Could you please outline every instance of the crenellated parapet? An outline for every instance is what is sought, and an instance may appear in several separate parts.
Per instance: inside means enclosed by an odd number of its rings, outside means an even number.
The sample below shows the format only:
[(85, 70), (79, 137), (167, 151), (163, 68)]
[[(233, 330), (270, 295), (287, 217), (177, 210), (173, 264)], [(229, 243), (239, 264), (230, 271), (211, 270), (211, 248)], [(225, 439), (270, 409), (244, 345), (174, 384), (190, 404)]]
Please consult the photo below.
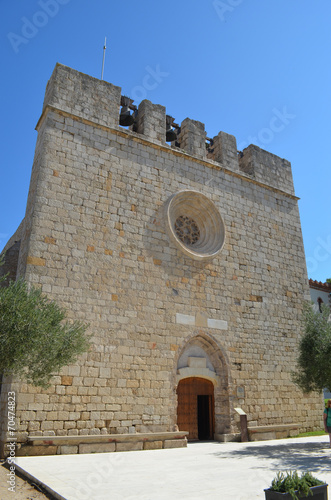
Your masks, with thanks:
[[(136, 133), (146, 140), (155, 142), (161, 145), (179, 149), (191, 156), (218, 164), (223, 168), (293, 195), (294, 191), (291, 168), (291, 164), (287, 161), (254, 145), (250, 145), (242, 152), (237, 151), (237, 144), (234, 136), (221, 131), (211, 139), (206, 138), (205, 124), (189, 118), (184, 119), (180, 125), (171, 125), (175, 139), (167, 142), (167, 128), (174, 118), (169, 117), (167, 122), (166, 107), (144, 99), (137, 108), (131, 99), (125, 98), (130, 103), (129, 109), (132, 114), (133, 124), (124, 128), (130, 133)], [(120, 114), (123, 109), (123, 97), (121, 93), (121, 88), (104, 81), (99, 80), (62, 65), (57, 64), (47, 86), (43, 108), (57, 109), (106, 127), (124, 129), (120, 124)]]

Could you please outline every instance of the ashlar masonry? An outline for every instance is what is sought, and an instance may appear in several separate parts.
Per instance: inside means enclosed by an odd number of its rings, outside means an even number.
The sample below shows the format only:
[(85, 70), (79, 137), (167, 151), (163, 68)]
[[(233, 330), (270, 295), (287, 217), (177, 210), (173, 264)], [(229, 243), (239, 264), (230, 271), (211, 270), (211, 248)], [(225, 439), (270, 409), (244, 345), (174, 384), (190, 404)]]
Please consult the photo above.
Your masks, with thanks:
[(67, 309), (69, 318), (77, 318), (89, 323), (92, 336), (92, 348), (73, 365), (65, 367), (46, 391), (5, 378), (1, 395), (3, 447), (8, 438), (5, 414), (6, 393), (14, 388), (17, 395), (18, 454), (75, 453), (184, 446), (187, 439), (237, 439), (240, 433), (238, 407), (247, 414), (250, 439), (283, 436), (294, 432), (321, 428), (321, 395), (304, 396), (291, 381), (301, 329), (302, 302), (310, 298), (297, 200), (294, 190), (290, 163), (253, 145), (238, 154), (235, 137), (223, 132), (206, 142), (205, 124), (187, 118), (178, 126), (175, 142), (166, 143), (166, 108), (144, 99), (134, 113), (134, 123), (128, 127), (119, 126), (121, 88), (57, 64), (47, 86), (42, 112), (37, 126), (38, 136), (25, 217), (20, 227), (4, 248), (11, 277), (21, 276)]

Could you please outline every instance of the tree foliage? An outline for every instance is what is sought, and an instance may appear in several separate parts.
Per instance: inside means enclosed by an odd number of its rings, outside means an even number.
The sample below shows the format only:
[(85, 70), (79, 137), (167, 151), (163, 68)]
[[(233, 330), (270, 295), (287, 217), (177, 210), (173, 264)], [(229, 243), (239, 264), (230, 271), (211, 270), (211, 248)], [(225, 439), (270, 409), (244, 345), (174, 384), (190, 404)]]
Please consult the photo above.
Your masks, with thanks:
[(22, 380), (37, 386), (47, 387), (52, 376), (59, 371), (61, 367), (73, 362), (78, 355), (88, 350), (89, 338), (86, 333), (87, 325), (79, 321), (69, 322), (66, 318), (66, 311), (55, 302), (50, 300), (37, 288), (33, 286), (29, 288), (22, 279), (14, 282), (10, 282), (8, 286), (0, 287), (0, 374), (7, 375), (16, 375)]
[(299, 348), (299, 353), (296, 370), (292, 375), (293, 380), (304, 392), (308, 393), (312, 391), (321, 391), (326, 387), (331, 388), (331, 372), (330, 368), (331, 354), (331, 322), (329, 321), (330, 309), (326, 306), (322, 304), (321, 312), (315, 311), (312, 304), (305, 304), (303, 315), (303, 319), (305, 331), (300, 341)]

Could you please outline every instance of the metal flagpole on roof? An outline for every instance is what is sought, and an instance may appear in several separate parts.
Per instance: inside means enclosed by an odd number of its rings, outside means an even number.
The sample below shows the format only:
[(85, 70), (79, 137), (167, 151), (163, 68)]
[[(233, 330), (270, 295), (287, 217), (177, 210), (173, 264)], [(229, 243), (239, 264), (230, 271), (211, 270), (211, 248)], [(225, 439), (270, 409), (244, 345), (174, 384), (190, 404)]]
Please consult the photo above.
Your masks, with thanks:
[(103, 80), (104, 66), (105, 59), (106, 43), (106, 36), (105, 39), (103, 50), (103, 58), (102, 65), (101, 80)]

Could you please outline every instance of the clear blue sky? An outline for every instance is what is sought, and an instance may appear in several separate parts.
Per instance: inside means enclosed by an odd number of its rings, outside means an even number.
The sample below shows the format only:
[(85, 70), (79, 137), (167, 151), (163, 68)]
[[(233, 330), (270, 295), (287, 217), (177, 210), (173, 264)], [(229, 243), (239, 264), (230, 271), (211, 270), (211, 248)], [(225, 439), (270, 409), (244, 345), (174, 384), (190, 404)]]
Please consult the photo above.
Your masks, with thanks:
[[(122, 93), (136, 98), (135, 105), (144, 98), (166, 106), (167, 113), (175, 117), (177, 123), (188, 117), (202, 121), (210, 138), (222, 130), (236, 136), (239, 150), (253, 142), (265, 149), (290, 161), (292, 165), (296, 195), (301, 198), (299, 204), (309, 277), (322, 281), (331, 276), (331, 228), (329, 212), (331, 177), (330, 169), (331, 71), (330, 57), (331, 21), (331, 0), (310, 1), (306, 0), (183, 0), (160, 2), (153, 0), (20, 0), (10, 1), (0, 0), (2, 77), (1, 82), (1, 134), (0, 249), (16, 229), (24, 215), (36, 139), (35, 126), (40, 115), (46, 83), (57, 61), (99, 79), (101, 73), (103, 46), (105, 35), (107, 39), (104, 79), (121, 87)], [(156, 84), (145, 86), (146, 76), (153, 71), (157, 73)], [(281, 114), (283, 122), (275, 120)]]

